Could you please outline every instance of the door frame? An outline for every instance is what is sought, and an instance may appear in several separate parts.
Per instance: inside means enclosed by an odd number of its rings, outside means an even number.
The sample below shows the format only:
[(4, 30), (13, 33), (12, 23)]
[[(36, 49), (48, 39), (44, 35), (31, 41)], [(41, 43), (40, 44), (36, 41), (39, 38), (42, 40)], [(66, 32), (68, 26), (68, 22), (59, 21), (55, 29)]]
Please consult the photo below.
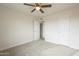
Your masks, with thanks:
[(41, 37), (41, 31), (40, 34), (40, 39), (46, 40), (45, 39), (45, 22), (44, 21), (40, 21), (40, 25), (42, 23), (43, 24), (42, 28), (43, 26), (42, 31), (43, 32), (42, 35)]

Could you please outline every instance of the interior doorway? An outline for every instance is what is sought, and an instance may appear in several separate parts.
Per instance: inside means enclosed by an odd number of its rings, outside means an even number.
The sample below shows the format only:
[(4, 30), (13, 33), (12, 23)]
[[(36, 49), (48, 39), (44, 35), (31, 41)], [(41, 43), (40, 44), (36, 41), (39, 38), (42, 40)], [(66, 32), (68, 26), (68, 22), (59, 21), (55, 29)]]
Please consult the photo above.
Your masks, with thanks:
[(44, 21), (42, 21), (34, 20), (33, 23), (33, 36), (34, 40), (39, 40), (37, 39), (45, 40), (44, 33), (45, 33), (44, 30), (45, 32), (44, 25)]
[(40, 39), (45, 40), (44, 37), (44, 22), (42, 22), (44, 21), (40, 22)]

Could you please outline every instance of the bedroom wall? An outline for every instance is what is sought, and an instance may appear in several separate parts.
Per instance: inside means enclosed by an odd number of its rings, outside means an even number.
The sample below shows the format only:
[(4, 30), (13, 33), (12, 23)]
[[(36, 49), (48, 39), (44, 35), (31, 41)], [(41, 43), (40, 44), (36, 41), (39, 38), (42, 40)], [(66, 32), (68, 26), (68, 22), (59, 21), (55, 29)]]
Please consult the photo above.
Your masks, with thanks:
[(48, 17), (44, 17), (48, 20), (45, 21), (45, 40), (53, 43), (62, 44), (66, 45), (70, 47), (79, 49), (79, 6), (76, 6), (74, 7), (60, 11), (56, 13), (51, 13), (53, 14), (46, 16)]
[(34, 20), (32, 16), (26, 14), (26, 15), (21, 12), (17, 11), (17, 10), (5, 7), (0, 5), (0, 50), (2, 50), (16, 46), (22, 44), (29, 42), (33, 40), (33, 20)]

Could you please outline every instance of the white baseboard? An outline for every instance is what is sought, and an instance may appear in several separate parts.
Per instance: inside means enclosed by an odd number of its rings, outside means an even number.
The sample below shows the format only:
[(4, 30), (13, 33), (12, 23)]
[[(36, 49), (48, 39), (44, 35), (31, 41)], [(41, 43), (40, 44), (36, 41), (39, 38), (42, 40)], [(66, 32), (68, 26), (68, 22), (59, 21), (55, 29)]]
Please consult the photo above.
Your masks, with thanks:
[(24, 44), (28, 43), (32, 41), (33, 41), (33, 39), (31, 40), (22, 42), (12, 45), (5, 47), (0, 49), (0, 51), (9, 49), (10, 48), (18, 46)]
[(79, 51), (79, 47), (76, 47), (66, 43), (57, 42), (49, 41), (51, 40), (46, 40), (47, 42), (54, 43), (60, 45), (61, 45), (67, 46), (71, 48), (78, 49)]

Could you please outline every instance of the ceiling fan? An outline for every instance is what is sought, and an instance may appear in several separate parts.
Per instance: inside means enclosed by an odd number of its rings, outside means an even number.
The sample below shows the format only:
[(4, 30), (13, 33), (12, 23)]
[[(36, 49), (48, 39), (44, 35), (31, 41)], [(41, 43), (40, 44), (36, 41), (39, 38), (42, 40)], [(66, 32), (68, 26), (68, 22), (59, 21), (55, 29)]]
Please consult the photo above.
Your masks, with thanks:
[(30, 12), (34, 12), (36, 10), (41, 11), (39, 12), (43, 13), (45, 12), (41, 9), (44, 8), (51, 7), (52, 5), (51, 4), (47, 4), (47, 6), (45, 3), (45, 5), (41, 3), (35, 3), (33, 4), (35, 5), (31, 4), (24, 3), (24, 5), (31, 6), (35, 8)]

